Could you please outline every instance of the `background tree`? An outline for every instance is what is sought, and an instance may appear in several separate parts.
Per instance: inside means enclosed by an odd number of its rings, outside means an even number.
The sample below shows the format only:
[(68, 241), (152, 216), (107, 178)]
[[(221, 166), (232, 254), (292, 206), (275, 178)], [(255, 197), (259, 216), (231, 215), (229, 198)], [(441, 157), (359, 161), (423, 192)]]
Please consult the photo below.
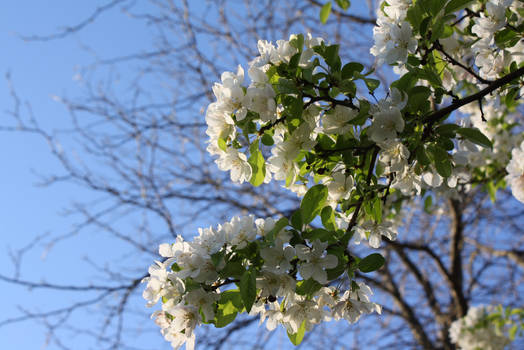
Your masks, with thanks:
[[(34, 319), (45, 324), (55, 345), (77, 349), (77, 341), (68, 341), (69, 332), (91, 336), (104, 348), (132, 348), (134, 341), (128, 334), (150, 322), (148, 311), (143, 309), (140, 282), (147, 274), (144, 268), (156, 253), (156, 246), (181, 234), (191, 238), (196, 229), (228, 219), (232, 214), (251, 213), (258, 217), (277, 215), (289, 216), (300, 203), (296, 196), (274, 184), (258, 187), (232, 185), (228, 175), (218, 171), (205, 150), (205, 125), (202, 110), (214, 98), (210, 88), (222, 72), (255, 57), (257, 39), (275, 40), (289, 37), (289, 33), (310, 32), (341, 44), (341, 54), (345, 60), (362, 62), (365, 56), (369, 69), (375, 65), (370, 54), (376, 4), (372, 1), (346, 11), (335, 5), (326, 25), (319, 25), (319, 12), (323, 2), (312, 1), (262, 2), (225, 2), (153, 1), (146, 6), (127, 1), (112, 1), (99, 6), (83, 21), (54, 34), (25, 38), (34, 41), (56, 40), (95, 25), (96, 20), (108, 11), (118, 11), (155, 29), (154, 49), (120, 57), (100, 58), (80, 73), (85, 79), (85, 96), (81, 99), (60, 98), (71, 115), (72, 134), (84, 150), (78, 158), (71, 156), (66, 145), (58, 146), (60, 136), (39, 126), (38, 110), (34, 118), (25, 110), (14, 90), (10, 122), (3, 129), (29, 132), (44, 138), (65, 171), (43, 178), (44, 185), (71, 182), (96, 193), (97, 202), (79, 200), (69, 209), (83, 218), (72, 232), (57, 232), (43, 239), (42, 244), (46, 245), (94, 231), (103, 231), (129, 244), (128, 258), (98, 270), (101, 283), (72, 285), (67, 280), (47, 283), (24, 279), (24, 270), (14, 276), (1, 274), (2, 281), (30, 287), (50, 289), (58, 293), (73, 291), (78, 292), (74, 302), (37, 314), (26, 312), (16, 318), (4, 320), (2, 325)], [(522, 268), (524, 261), (522, 234), (523, 209), (505, 192), (499, 192), (496, 204), (490, 203), (488, 195), (479, 187), (452, 200), (433, 203), (424, 210), (422, 202), (412, 204), (398, 240), (383, 246), (388, 265), (377, 273), (361, 277), (377, 291), (377, 302), (382, 305), (385, 317), (369, 316), (353, 326), (338, 322), (337, 327), (321, 326), (308, 335), (303, 347), (314, 348), (334, 344), (344, 348), (452, 348), (447, 331), (452, 321), (465, 315), (469, 306), (479, 303), (501, 303), (512, 306), (522, 305)], [(256, 319), (244, 316), (226, 329), (207, 332), (198, 341), (212, 348), (243, 348), (256, 345), (263, 349), (272, 335), (256, 325)], [(93, 317), (101, 321), (98, 329), (85, 329), (68, 323), (77, 312), (90, 312), (95, 307), (100, 308)], [(117, 72), (132, 63), (137, 68), (136, 76), (125, 77), (126, 89), (113, 88), (114, 75), (104, 76), (107, 71)], [(376, 66), (376, 74), (387, 87), (394, 78), (388, 68)], [(130, 227), (129, 219), (141, 217), (139, 227)], [(255, 330), (258, 337), (242, 336)]]

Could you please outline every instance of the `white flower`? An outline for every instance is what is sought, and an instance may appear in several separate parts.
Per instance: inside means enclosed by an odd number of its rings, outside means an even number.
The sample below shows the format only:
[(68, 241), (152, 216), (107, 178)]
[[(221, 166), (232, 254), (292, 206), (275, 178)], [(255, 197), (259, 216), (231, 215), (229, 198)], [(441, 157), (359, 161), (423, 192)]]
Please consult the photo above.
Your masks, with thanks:
[(313, 49), (313, 47), (318, 46), (323, 42), (323, 39), (318, 37), (317, 38), (313, 38), (311, 34), (309, 33), (308, 32), (304, 39), (305, 48), (303, 49), (299, 62), (299, 66), (302, 68), (306, 68), (310, 67), (312, 63), (311, 59), (315, 53)]
[(404, 129), (404, 120), (400, 111), (407, 104), (407, 98), (399, 91), (395, 87), (391, 91), (391, 96), (386, 99), (380, 100), (377, 105), (372, 106), (371, 113), (373, 117), (372, 125), (368, 129), (368, 135), (370, 139), (377, 143), (381, 143), (387, 140), (395, 140), (398, 132), (402, 132)]
[(443, 182), (443, 178), (433, 169), (430, 170), (432, 171), (428, 171), (422, 174), (422, 178), (427, 185), (434, 188), (441, 186)]
[(352, 175), (346, 175), (342, 172), (334, 172), (327, 182), (328, 193), (329, 199), (335, 202), (342, 200), (346, 200), (350, 198), (351, 192), (354, 187), (354, 181)]
[(294, 159), (298, 154), (298, 150), (294, 146), (287, 143), (280, 143), (282, 144), (275, 145), (272, 150), (272, 156), (268, 159), (267, 163), (267, 167), (274, 175), (275, 180), (286, 180), (289, 176), (291, 179), (291, 184), (295, 183), (295, 179), (298, 174), (299, 170), (298, 166), (294, 160)]
[(406, 146), (405, 146), (400, 142), (396, 140), (387, 140), (379, 144), (381, 150), (379, 154), (379, 161), (385, 165), (385, 172), (403, 172), (407, 165), (407, 161), (410, 155), (410, 153)]
[(250, 180), (252, 175), (252, 171), (251, 167), (247, 161), (246, 155), (240, 152), (234, 148), (228, 148), (227, 151), (222, 153), (219, 159), (215, 160), (215, 162), (220, 170), (225, 171), (231, 170), (230, 177), (233, 182), (242, 183)]
[(223, 140), (232, 139), (235, 137), (236, 131), (233, 120), (231, 117), (231, 112), (226, 111), (220, 108), (215, 102), (209, 105), (207, 110), (205, 119), (208, 127), (206, 133), (210, 138), (210, 143), (216, 143), (218, 139), (225, 139)]
[(486, 10), (488, 13), (487, 17), (482, 11), (479, 17), (474, 18), (475, 24), (471, 29), (472, 33), (476, 34), (479, 38), (484, 39), (491, 39), (495, 32), (503, 28), (506, 22), (505, 12), (506, 12), (507, 5), (503, 3), (497, 3), (493, 1), (488, 1), (486, 4)]
[(257, 234), (263, 237), (267, 235), (275, 226), (276, 221), (272, 218), (268, 218), (264, 219), (263, 218), (259, 218), (255, 220), (255, 224), (257, 229)]
[(260, 296), (264, 298), (265, 297), (288, 297), (288, 298), (294, 294), (296, 284), (296, 280), (287, 274), (278, 274), (267, 271), (262, 271), (261, 276), (257, 277), (256, 281), (256, 285), (259, 290), (260, 288)]
[(391, 187), (400, 190), (402, 194), (409, 195), (414, 189), (417, 194), (421, 193), (422, 183), (421, 176), (416, 174), (413, 170), (409, 168), (405, 168), (405, 169), (401, 174), (397, 173)]
[(338, 263), (338, 260), (336, 256), (330, 254), (324, 255), (325, 249), (329, 243), (316, 240), (313, 243), (311, 248), (301, 244), (296, 244), (296, 252), (298, 257), (301, 261), (299, 268), (300, 275), (305, 279), (312, 278), (322, 284), (327, 283), (327, 272), (323, 269), (330, 269), (336, 267)]
[(509, 184), (512, 191), (514, 197), (521, 202), (524, 203), (524, 141), (520, 144), (520, 148), (515, 148), (511, 151), (512, 156), (511, 160), (506, 168), (508, 174), (506, 179)]
[(247, 89), (244, 101), (245, 106), (250, 110), (259, 114), (260, 118), (263, 122), (271, 122), (277, 120), (275, 97), (275, 92), (270, 84), (254, 84)]
[(254, 215), (249, 215), (241, 217), (236, 216), (228, 223), (224, 224), (225, 233), (227, 242), (233, 246), (236, 246), (240, 249), (244, 247), (255, 239), (257, 231), (254, 225)]
[(367, 233), (369, 233), (369, 245), (374, 248), (379, 248), (382, 240), (380, 236), (384, 236), (391, 240), (395, 240), (397, 236), (397, 233), (394, 227), (393, 223), (387, 221), (380, 224), (372, 221), (366, 221), (361, 226), (357, 226), (353, 227), (354, 233), (353, 239), (355, 244), (360, 244), (361, 241), (367, 238)]
[(373, 28), (374, 46), (370, 49), (370, 53), (378, 58), (378, 64), (385, 62), (388, 64), (393, 64), (398, 63), (403, 64), (406, 62), (408, 53), (415, 53), (417, 46), (417, 42), (412, 33), (411, 25), (407, 21), (395, 22), (386, 17), (379, 16), (377, 20), (377, 26)]
[(286, 306), (282, 322), (287, 329), (289, 333), (296, 333), (304, 321), (305, 323), (305, 328), (307, 331), (311, 330), (313, 325), (321, 322), (325, 316), (325, 312), (314, 300), (308, 300), (301, 296), (296, 295), (294, 300), (290, 300)]
[(243, 69), (239, 64), (237, 73), (227, 72), (222, 73), (221, 78), (222, 84), (214, 83), (213, 90), (217, 100), (217, 108), (222, 110), (229, 114), (233, 113), (237, 110), (241, 110), (241, 112), (237, 114), (237, 119), (241, 120), (245, 117), (246, 111), (242, 109), (242, 103), (244, 99), (244, 92), (242, 87), (242, 83), (244, 79), (244, 71)]
[[(147, 307), (151, 307), (158, 302), (159, 299), (166, 294), (166, 290), (171, 286), (170, 280), (168, 278), (168, 273), (166, 270), (166, 264), (156, 261), (155, 264), (150, 266), (148, 271), (150, 275), (141, 281), (143, 283), (147, 282), (147, 286), (142, 295), (147, 301)], [(174, 278), (175, 285), (178, 286), (177, 283), (182, 281)], [(182, 292), (183, 290), (183, 283), (182, 285)]]
[(295, 250), (292, 246), (288, 246), (284, 247), (283, 242), (279, 239), (275, 239), (275, 246), (261, 249), (260, 254), (264, 260), (264, 269), (274, 273), (280, 274), (285, 273), (291, 268), (290, 262), (295, 255)]
[(479, 349), (488, 350), (502, 350), (510, 341), (492, 322), (485, 322), (487, 316), (495, 311), (494, 307), (490, 306), (480, 306), (478, 307), (470, 307), (465, 317), (457, 320), (452, 323), (449, 330), (451, 341), (456, 344), (460, 349), (467, 350), (475, 350)]
[(193, 306), (188, 306), (178, 305), (167, 312), (173, 317), (173, 320), (169, 322), (169, 327), (162, 329), (162, 333), (167, 341), (170, 341), (173, 348), (178, 349), (185, 343), (187, 350), (194, 350), (195, 339), (194, 328), (201, 323), (201, 318), (197, 308)]
[(195, 237), (193, 241), (193, 245), (200, 254), (205, 254), (209, 256), (217, 252), (224, 246), (226, 242), (226, 238), (223, 230), (215, 230), (211, 227), (207, 228), (198, 228), (199, 236)]
[(327, 287), (323, 287), (318, 291), (315, 293), (315, 297), (317, 297), (317, 302), (320, 307), (328, 306), (330, 308), (334, 306), (337, 302), (338, 301), (337, 290), (334, 286), (329, 286)]
[(350, 132), (352, 128), (352, 125), (348, 123), (357, 116), (358, 112), (355, 110), (345, 106), (337, 105), (332, 111), (332, 113), (328, 113), (324, 115), (322, 119), (323, 129), (326, 134), (337, 134), (341, 135)]
[(396, 22), (401, 21), (406, 17), (407, 11), (412, 2), (411, 0), (387, 0), (387, 6), (384, 7), (383, 10), (385, 13), (391, 20)]
[(194, 290), (190, 291), (184, 298), (185, 301), (198, 309), (202, 311), (205, 321), (210, 321), (216, 316), (214, 311), (215, 307), (214, 303), (221, 297), (217, 293), (213, 292), (206, 292), (201, 288)]
[(276, 302), (271, 302), (267, 304), (269, 307), (267, 310), (264, 306), (264, 310), (260, 314), (260, 323), (263, 323), (267, 317), (266, 327), (269, 332), (275, 329), (277, 325), (281, 322), (283, 318), (283, 314), (280, 309), (280, 305)]
[(356, 323), (363, 314), (369, 314), (373, 312), (381, 313), (381, 307), (377, 304), (370, 301), (369, 297), (373, 294), (370, 288), (362, 282), (358, 283), (359, 288), (354, 291), (347, 290), (337, 304), (332, 307), (333, 315), (335, 320), (346, 319), (349, 323)]
[[(279, 40), (275, 43), (277, 43), (277, 50), (276, 48), (279, 57), (279, 61), (283, 61), (287, 63), (290, 61), (291, 57), (297, 53), (297, 49), (290, 45), (289, 41), (283, 40)], [(273, 62), (277, 64), (281, 62)]]

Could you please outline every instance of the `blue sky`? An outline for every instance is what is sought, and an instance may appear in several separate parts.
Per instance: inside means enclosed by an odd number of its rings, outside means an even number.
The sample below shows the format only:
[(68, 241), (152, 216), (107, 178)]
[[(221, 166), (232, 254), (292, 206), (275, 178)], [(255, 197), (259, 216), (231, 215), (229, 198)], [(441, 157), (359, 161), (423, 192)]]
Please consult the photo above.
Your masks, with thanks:
[[(136, 51), (138, 43), (149, 43), (146, 30), (116, 11), (111, 11), (100, 17), (96, 24), (75, 35), (59, 40), (44, 42), (28, 42), (21, 39), (19, 35), (39, 35), (53, 33), (62, 26), (77, 23), (104, 1), (69, 1), (65, 0), (37, 1), (4, 1), (0, 6), (0, 40), (3, 48), (0, 63), (2, 74), (10, 72), (14, 86), (23, 103), (28, 102), (41, 125), (47, 130), (68, 128), (69, 115), (62, 105), (52, 99), (56, 95), (74, 97), (80, 94), (81, 86), (74, 78), (78, 71), (78, 67), (95, 61), (91, 51), (103, 52), (107, 57)], [(59, 164), (50, 154), (45, 141), (35, 135), (0, 132), (0, 160), (4, 170), (0, 174), (0, 221), (2, 225), (0, 233), (0, 262), (2, 274), (10, 275), (14, 272), (8, 254), (9, 249), (14, 251), (34, 242), (34, 237), (47, 233), (67, 233), (72, 227), (75, 218), (62, 216), (65, 207), (78, 198), (85, 199), (92, 195), (77, 186), (63, 185), (48, 187), (36, 187), (40, 174), (60, 173)], [(85, 273), (92, 273), (83, 258), (87, 251), (91, 251), (97, 241), (87, 236), (54, 246), (50, 254), (46, 254), (45, 247), (38, 246), (26, 255), (22, 263), (24, 279), (60, 283), (67, 281), (89, 283), (93, 277)], [(23, 306), (26, 300), (28, 311), (35, 312), (59, 305), (65, 300), (58, 300), (55, 293), (47, 291), (34, 291), (0, 282), (2, 319), (19, 316), (17, 305)], [(2, 349), (41, 349), (47, 344), (44, 329), (33, 323), (18, 323), (0, 328), (0, 341)], [(9, 95), (7, 80), (1, 79), (0, 84), (0, 105), (2, 109), (2, 125), (9, 124), (5, 111), (12, 110), (13, 102)], [(91, 255), (93, 259), (101, 258), (108, 254), (110, 248), (96, 247), (99, 257)], [(85, 47), (86, 42), (93, 46), (89, 49)], [(27, 116), (27, 109), (23, 108), (23, 113)]]
[[(53, 96), (81, 97), (83, 93), (79, 68), (89, 65), (98, 59), (122, 56), (151, 48), (152, 29), (121, 14), (119, 6), (101, 15), (95, 22), (79, 32), (61, 39), (41, 42), (23, 40), (22, 36), (45, 35), (55, 33), (65, 26), (79, 23), (98, 6), (107, 4), (108, 1), (78, 1), (56, 0), (45, 1), (22, 0), (3, 2), (0, 6), (0, 41), (3, 45), (3, 53), (0, 57), (1, 73), (10, 73), (14, 87), (22, 103), (21, 115), (28, 116), (27, 102), (43, 129), (58, 131), (67, 151), (75, 152), (75, 140), (64, 133), (70, 126), (70, 118), (64, 106), (55, 100)], [(92, 266), (83, 258), (88, 256), (102, 265), (118, 259), (125, 254), (127, 248), (118, 241), (112, 241), (105, 237), (99, 242), (97, 232), (79, 235), (73, 240), (66, 240), (50, 247), (35, 241), (35, 237), (47, 234), (58, 235), (67, 234), (73, 230), (78, 217), (64, 215), (64, 211), (75, 201), (97, 200), (96, 194), (69, 183), (39, 188), (40, 175), (63, 173), (60, 164), (49, 152), (49, 147), (43, 139), (32, 134), (0, 132), (0, 160), (4, 170), (0, 174), (0, 221), (2, 225), (0, 233), (0, 272), (11, 277), (14, 272), (9, 254), (29, 245), (37, 243), (24, 257), (21, 266), (23, 280), (44, 281), (51, 283), (84, 285), (98, 282)], [(33, 314), (65, 305), (88, 296), (76, 293), (58, 293), (47, 290), (34, 290), (5, 283), (0, 281), (2, 320), (20, 317), (19, 305)], [(56, 349), (56, 345), (47, 342), (45, 326), (31, 321), (0, 327), (0, 342), (2, 349)], [(14, 108), (13, 100), (9, 95), (8, 83), (4, 78), (0, 83), (1, 126), (13, 123), (6, 113)], [(140, 338), (145, 342), (151, 342), (151, 348), (170, 348), (155, 328), (151, 335)], [(126, 73), (135, 74), (139, 63), (131, 62), (120, 67), (121, 85), (112, 88), (124, 90)], [(74, 316), (80, 327), (89, 328), (93, 318), (81, 313)], [(286, 348), (290, 345), (284, 332), (280, 329), (274, 340)], [(85, 343), (85, 338), (79, 337), (78, 347), (97, 349), (97, 343)], [(146, 303), (138, 297), (134, 305), (138, 310)], [(136, 3), (134, 9), (140, 8), (146, 2)], [(99, 77), (109, 71), (103, 69), (98, 71)], [(149, 320), (146, 326), (156, 327)], [(114, 251), (123, 252), (117, 256), (113, 256)], [(152, 259), (143, 264), (145, 269)], [(231, 62), (231, 67), (236, 66), (236, 62)]]
[[(3, 1), (0, 6), (0, 41), (3, 45), (3, 53), (0, 57), (0, 70), (2, 74), (10, 72), (14, 86), (23, 104), (22, 113), (27, 116), (26, 102), (31, 104), (31, 109), (45, 130), (66, 131), (70, 125), (69, 115), (63, 105), (54, 100), (52, 96), (82, 97), (83, 93), (82, 81), (78, 80), (79, 68), (91, 64), (99, 58), (109, 58), (152, 48), (152, 30), (141, 22), (128, 18), (116, 8), (100, 16), (94, 24), (77, 33), (59, 40), (40, 42), (22, 40), (21, 35), (42, 35), (54, 33), (62, 27), (75, 24), (82, 20), (98, 6), (108, 3), (108, 0), (77, 1), (59, 0), (38, 1), (32, 0)], [(0, 223), (0, 273), (11, 276), (14, 272), (8, 252), (18, 250), (35, 242), (35, 237), (50, 233), (54, 235), (67, 234), (73, 230), (78, 217), (64, 215), (64, 210), (77, 200), (97, 200), (97, 195), (73, 184), (61, 184), (48, 187), (38, 187), (39, 175), (62, 173), (60, 165), (50, 153), (46, 142), (34, 134), (0, 132), (0, 163), (3, 167), (0, 177)], [(24, 256), (22, 279), (62, 284), (66, 283), (83, 285), (98, 282), (96, 273), (84, 257), (88, 256), (103, 265), (123, 258), (128, 248), (119, 242), (104, 236), (101, 244), (97, 232), (90, 232), (54, 245), (48, 255), (46, 246), (38, 245)], [(11, 285), (0, 281), (1, 294), (0, 307), (3, 312), (0, 321), (21, 315), (18, 306), (26, 307), (30, 312), (42, 311), (78, 300), (79, 294), (36, 290)], [(56, 349), (55, 345), (46, 346), (45, 328), (33, 322), (26, 322), (0, 327), (0, 349)], [(0, 125), (12, 124), (6, 112), (13, 109), (13, 104), (6, 79), (0, 79)], [(156, 329), (141, 340), (151, 343), (151, 348), (170, 349)], [(135, 74), (139, 63), (131, 61), (118, 71), (123, 77), (115, 89), (125, 89), (126, 73)], [(75, 152), (75, 141), (62, 132), (61, 136), (68, 151)], [(84, 318), (85, 314), (81, 313), (74, 318), (83, 327), (89, 327), (94, 318)], [(290, 345), (284, 332), (280, 330), (275, 342), (286, 347)], [(135, 309), (141, 309), (146, 302), (139, 298), (133, 300)], [(82, 343), (81, 349), (88, 348), (97, 349), (97, 344)], [(136, 2), (135, 7), (146, 6), (144, 2)], [(237, 62), (231, 62), (229, 69), (233, 70)], [(96, 74), (103, 75), (109, 71), (103, 69)], [(204, 226), (211, 223), (196, 223), (195, 226)], [(145, 269), (152, 259), (143, 264)], [(116, 257), (114, 251), (120, 252)]]

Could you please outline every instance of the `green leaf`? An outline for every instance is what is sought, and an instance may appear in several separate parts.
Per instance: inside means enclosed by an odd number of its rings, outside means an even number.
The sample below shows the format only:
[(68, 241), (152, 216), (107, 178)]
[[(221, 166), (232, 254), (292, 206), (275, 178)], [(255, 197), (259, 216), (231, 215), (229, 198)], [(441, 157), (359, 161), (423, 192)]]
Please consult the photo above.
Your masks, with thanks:
[(479, 130), (475, 128), (461, 128), (457, 130), (457, 133), (474, 143), (486, 148), (492, 148), (493, 146), (491, 141)]
[(294, 94), (298, 93), (297, 87), (296, 87), (295, 83), (291, 80), (283, 78), (278, 78), (278, 83), (276, 87), (279, 93), (286, 94)]
[(239, 287), (242, 300), (247, 312), (249, 313), (255, 301), (256, 297), (256, 272), (252, 270), (245, 271), (240, 280)]
[(415, 153), (416, 151), (416, 156), (417, 160), (421, 165), (426, 166), (430, 164), (431, 162), (425, 151), (424, 147), (422, 145), (418, 147), (417, 147)]
[(311, 296), (316, 292), (321, 289), (322, 285), (310, 277), (309, 279), (301, 281), (298, 282), (296, 286), (296, 293), (300, 295), (309, 296)]
[(288, 219), (283, 217), (284, 218), (280, 218), (275, 224), (274, 228), (265, 235), (266, 239), (270, 241), (273, 241), (281, 230), (286, 227), (289, 223)]
[(491, 202), (494, 203), (496, 202), (496, 197), (497, 187), (493, 181), (489, 181), (485, 186), (486, 189), (490, 197)]
[(226, 264), (223, 269), (219, 271), (219, 276), (223, 277), (224, 278), (231, 277), (240, 278), (243, 274), (245, 272), (245, 268), (243, 267), (242, 262), (240, 259), (234, 259), (227, 261)]
[(304, 337), (305, 331), (305, 325), (306, 321), (304, 320), (301, 325), (297, 332), (297, 333), (292, 334), (288, 332), (287, 333), (290, 340), (295, 346), (299, 345), (302, 341)]
[(290, 39), (290, 45), (296, 48), (297, 50), (302, 51), (304, 42), (304, 38), (303, 34), (299, 34), (295, 36), (294, 37), (291, 41)]
[(212, 321), (218, 329), (224, 327), (230, 323), (233, 322), (236, 317), (238, 312), (240, 312), (244, 309), (239, 289), (229, 290), (221, 293), (220, 298), (218, 302), (218, 306), (217, 310), (215, 314), (215, 319)]
[(341, 72), (341, 76), (343, 80), (351, 78), (353, 78), (354, 73), (356, 72), (361, 73), (364, 68), (365, 67), (361, 64), (356, 62), (351, 62), (344, 65)]
[(378, 269), (384, 265), (385, 261), (384, 257), (381, 254), (375, 253), (369, 255), (364, 258), (359, 262), (358, 267), (360, 271), (366, 273), (378, 270)]
[(495, 41), (497, 45), (499, 48), (503, 48), (512, 47), (517, 44), (520, 39), (516, 32), (509, 28), (500, 31), (495, 34)]
[(217, 267), (221, 264), (224, 258), (224, 253), (222, 250), (211, 255), (211, 259), (214, 266)]
[(274, 144), (274, 140), (272, 136), (266, 133), (265, 132), (261, 138), (262, 145), (263, 144), (267, 146), (272, 146)]
[(445, 14), (448, 14), (462, 9), (466, 7), (471, 3), (474, 1), (470, 0), (452, 0), (446, 5), (445, 10)]
[(349, 0), (336, 0), (337, 5), (343, 9), (343, 10), (347, 10), (350, 6), (351, 4)]
[(444, 32), (444, 21), (441, 17), (437, 22), (433, 24), (432, 29), (431, 37), (431, 41), (435, 41), (436, 40), (442, 36)]
[(428, 146), (428, 149), (432, 154), (436, 169), (438, 173), (442, 176), (447, 178), (447, 177), (451, 176), (452, 170), (452, 166), (451, 162), (449, 158), (449, 154), (442, 148), (438, 146)]
[(296, 210), (292, 215), (290, 220), (292, 227), (300, 231), (302, 230), (304, 222), (303, 221), (301, 210)]
[(461, 127), (455, 124), (440, 124), (435, 130), (439, 135), (450, 138), (454, 138), (456, 135), (456, 131)]
[(226, 142), (223, 138), (219, 138), (217, 142), (218, 144), (218, 146), (222, 151), (227, 152), (227, 147)]
[(251, 153), (248, 162), (252, 169), (252, 175), (250, 181), (251, 185), (257, 186), (261, 185), (264, 181), (266, 173), (266, 169), (265, 162), (263, 156), (258, 147), (258, 139), (250, 147), (250, 151)]
[(331, 206), (327, 206), (322, 209), (321, 214), (321, 218), (323, 226), (327, 229), (333, 231), (337, 229), (334, 212)]
[(300, 207), (303, 224), (309, 224), (320, 212), (324, 206), (328, 195), (328, 190), (326, 186), (320, 184), (312, 187), (307, 191), (302, 200)]
[(338, 84), (338, 88), (339, 86), (341, 92), (352, 97), (356, 95), (356, 91), (357, 91), (356, 85), (353, 81), (349, 80), (343, 80)]
[(401, 78), (391, 84), (392, 87), (395, 87), (400, 90), (405, 92), (415, 85), (418, 80), (418, 75), (414, 72), (409, 72), (405, 74), (401, 77)]
[(375, 89), (379, 87), (380, 83), (380, 81), (375, 79), (365, 78), (365, 83), (368, 88), (370, 92), (374, 92)]
[(419, 32), (422, 37), (425, 35), (429, 24), (432, 20), (432, 17), (427, 17), (423, 19), (420, 25)]
[(341, 67), (341, 63), (340, 58), (338, 53), (339, 51), (339, 45), (331, 45), (326, 47), (325, 52), (323, 56), (327, 64), (335, 71), (339, 71)]
[(340, 275), (344, 273), (348, 265), (348, 261), (349, 261), (344, 248), (347, 244), (346, 242), (342, 243), (341, 241), (341, 245), (332, 246), (327, 249), (327, 254), (332, 255), (336, 257), (338, 261), (337, 266), (331, 269), (326, 269), (327, 275), (328, 280), (332, 280), (337, 279)]
[(422, 86), (415, 86), (409, 90), (408, 95), (409, 96), (408, 103), (409, 110), (413, 112), (413, 113), (422, 112), (422, 114), (429, 111), (430, 108), (429, 97), (431, 95), (431, 91), (428, 87)]
[(424, 16), (424, 10), (419, 2), (416, 2), (416, 3), (409, 7), (407, 13), (407, 20), (409, 21), (413, 28), (417, 29), (420, 28), (421, 21), (423, 20)]
[(317, 240), (317, 239), (323, 242), (328, 242), (333, 243), (337, 241), (336, 238), (336, 234), (332, 231), (328, 231), (324, 229), (318, 228), (303, 233), (302, 237), (311, 241)]
[(381, 199), (377, 197), (373, 202), (372, 212), (374, 220), (379, 223), (383, 222), (382, 221), (382, 201)]
[(424, 202), (424, 211), (429, 214), (430, 212), (431, 214), (431, 209), (433, 204), (432, 197), (433, 196), (427, 196)]
[(320, 13), (320, 20), (322, 24), (325, 24), (331, 12), (332, 3), (331, 4), (331, 1), (328, 2), (322, 6)]

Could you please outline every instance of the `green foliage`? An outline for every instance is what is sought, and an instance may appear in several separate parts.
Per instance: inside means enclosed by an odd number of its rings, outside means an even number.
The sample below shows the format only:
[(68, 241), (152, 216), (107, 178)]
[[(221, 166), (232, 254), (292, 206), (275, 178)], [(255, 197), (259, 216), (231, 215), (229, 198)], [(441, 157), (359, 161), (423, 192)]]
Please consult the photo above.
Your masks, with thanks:
[(261, 185), (264, 181), (266, 173), (266, 166), (264, 158), (258, 147), (258, 140), (251, 145), (250, 150), (250, 156), (248, 160), (252, 170), (252, 176), (250, 180), (251, 184), (255, 186)]
[(304, 320), (301, 325), (297, 332), (297, 333), (292, 334), (292, 333), (287, 332), (289, 338), (293, 345), (297, 346), (298, 345), (302, 342), (303, 338), (304, 338), (306, 321)]
[(493, 148), (492, 142), (479, 130), (475, 128), (460, 128), (456, 130), (456, 132), (468, 140), (483, 147), (489, 148)]
[(327, 206), (322, 209), (321, 214), (321, 220), (324, 227), (328, 230), (334, 231), (337, 228), (336, 225), (334, 212), (331, 206)]
[(320, 184), (312, 187), (308, 190), (301, 202), (300, 209), (302, 220), (304, 224), (310, 223), (321, 211), (325, 204), (328, 194), (328, 190), (326, 186)]
[(220, 298), (217, 304), (217, 309), (215, 313), (215, 319), (211, 321), (217, 328), (221, 328), (226, 326), (235, 320), (238, 312), (242, 312), (244, 308), (239, 289), (234, 290), (229, 290), (225, 291), (220, 294)]
[(364, 258), (358, 263), (358, 267), (361, 272), (367, 273), (375, 271), (382, 267), (384, 265), (385, 261), (384, 257), (381, 254), (375, 253), (369, 255)]
[(322, 7), (320, 11), (320, 20), (322, 24), (324, 24), (326, 23), (331, 12), (332, 5), (331, 1), (327, 2), (326, 2)]
[(449, 14), (460, 10), (466, 7), (470, 4), (474, 2), (473, 0), (450, 0), (445, 7), (445, 11), (444, 9), (445, 14)]
[(309, 279), (297, 282), (295, 292), (300, 295), (311, 297), (319, 290), (321, 289), (322, 285), (310, 277)]
[(240, 280), (239, 286), (241, 298), (244, 306), (247, 312), (250, 312), (251, 308), (255, 301), (256, 297), (256, 271), (249, 269), (244, 272)]

